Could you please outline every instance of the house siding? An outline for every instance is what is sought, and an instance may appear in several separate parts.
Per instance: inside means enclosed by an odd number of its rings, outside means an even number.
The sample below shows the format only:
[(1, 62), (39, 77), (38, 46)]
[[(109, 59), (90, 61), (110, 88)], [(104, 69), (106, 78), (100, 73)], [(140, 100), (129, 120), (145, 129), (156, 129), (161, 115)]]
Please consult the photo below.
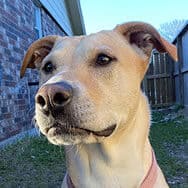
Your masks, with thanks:
[(184, 106), (188, 108), (188, 73), (185, 73), (184, 76)]
[[(34, 96), (36, 92), (37, 88), (36, 86), (29, 86), (27, 82), (33, 82), (38, 81), (38, 73), (34, 70), (27, 70), (24, 78), (22, 79), (19, 78), (21, 63), (25, 53), (29, 45), (36, 39), (35, 21), (35, 17), (34, 13), (35, 5), (32, 0), (15, 0), (14, 3), (10, 0), (0, 1), (0, 69), (0, 141), (4, 140), (12, 136), (21, 132), (29, 129), (33, 127), (32, 120), (34, 112)], [(45, 9), (41, 8), (42, 32), (43, 36), (52, 34), (65, 35), (65, 33), (59, 25), (48, 13)]]
[[(174, 68), (175, 84), (175, 89), (176, 103), (184, 105), (186, 107), (188, 107), (188, 55), (187, 50), (188, 52), (188, 45), (187, 47), (188, 41), (188, 27), (187, 23), (181, 32), (180, 32), (174, 41), (174, 45), (175, 44), (178, 46), (179, 50), (179, 62), (174, 64)], [(177, 43), (177, 40), (179, 40), (179, 43)]]
[(187, 56), (188, 52), (188, 44), (187, 46), (188, 42), (188, 31), (186, 31), (182, 37), (182, 43), (183, 49), (182, 47), (183, 61), (183, 69), (184, 69), (188, 70), (188, 54)]
[(58, 24), (59, 23), (54, 22), (53, 18), (49, 15), (47, 13), (44, 9), (41, 9), (42, 21), (42, 30), (43, 36), (50, 35), (50, 34), (54, 34), (63, 36), (67, 34), (62, 30)]
[(183, 59), (182, 66), (183, 77), (184, 83), (183, 83), (184, 85), (184, 104), (187, 108), (188, 106), (188, 44), (187, 46), (188, 42), (188, 31), (186, 31), (182, 37), (182, 54), (183, 56), (182, 61)]
[(68, 35), (73, 35), (73, 34), (70, 21), (68, 15), (66, 8), (66, 6), (64, 0), (59, 1), (55, 0), (40, 0), (40, 1), (44, 7), (48, 10), (54, 19), (56, 19), (57, 23), (63, 28)]

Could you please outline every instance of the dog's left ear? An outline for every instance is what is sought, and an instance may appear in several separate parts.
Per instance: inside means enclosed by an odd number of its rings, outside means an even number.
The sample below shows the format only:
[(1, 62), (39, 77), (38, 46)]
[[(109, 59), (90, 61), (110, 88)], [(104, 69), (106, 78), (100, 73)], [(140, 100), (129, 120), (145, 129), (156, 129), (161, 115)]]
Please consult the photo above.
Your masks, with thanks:
[(177, 50), (175, 46), (171, 44), (163, 38), (160, 35), (154, 27), (148, 24), (140, 22), (129, 22), (124, 24), (116, 26), (114, 30), (118, 32), (124, 36), (128, 41), (131, 45), (135, 45), (140, 49), (142, 50), (145, 55), (149, 58), (151, 54), (152, 49), (156, 48), (159, 52), (168, 52), (168, 54), (172, 57), (174, 61), (177, 61), (178, 60), (177, 55)]

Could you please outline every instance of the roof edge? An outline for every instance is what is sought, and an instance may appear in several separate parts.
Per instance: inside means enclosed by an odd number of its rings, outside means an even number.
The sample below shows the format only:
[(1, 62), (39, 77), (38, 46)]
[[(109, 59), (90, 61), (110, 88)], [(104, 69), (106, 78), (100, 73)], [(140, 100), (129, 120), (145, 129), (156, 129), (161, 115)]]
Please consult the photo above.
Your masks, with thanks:
[(85, 26), (82, 13), (80, 2), (80, 0), (65, 0), (65, 3), (71, 24), (73, 33), (75, 35), (81, 35), (86, 34)]
[(182, 28), (176, 35), (172, 41), (173, 45), (175, 43), (179, 35), (181, 35), (186, 32), (186, 31), (188, 27), (188, 19), (183, 26), (182, 27)]

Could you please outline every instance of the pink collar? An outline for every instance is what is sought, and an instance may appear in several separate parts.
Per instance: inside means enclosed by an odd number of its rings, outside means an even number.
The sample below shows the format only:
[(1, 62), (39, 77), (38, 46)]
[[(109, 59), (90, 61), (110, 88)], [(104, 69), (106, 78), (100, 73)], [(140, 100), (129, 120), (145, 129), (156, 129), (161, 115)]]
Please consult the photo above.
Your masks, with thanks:
[(157, 178), (157, 162), (156, 160), (154, 151), (152, 149), (152, 162), (149, 170), (146, 176), (142, 182), (140, 188), (153, 188)]
[[(153, 188), (157, 178), (157, 163), (154, 152), (152, 149), (152, 162), (149, 170), (146, 176), (142, 182), (140, 188)], [(75, 188), (75, 187), (69, 175), (67, 174), (66, 178), (67, 180), (67, 184), (68, 188)]]
[(75, 188), (75, 187), (68, 173), (66, 176), (67, 183), (67, 187), (70, 188)]

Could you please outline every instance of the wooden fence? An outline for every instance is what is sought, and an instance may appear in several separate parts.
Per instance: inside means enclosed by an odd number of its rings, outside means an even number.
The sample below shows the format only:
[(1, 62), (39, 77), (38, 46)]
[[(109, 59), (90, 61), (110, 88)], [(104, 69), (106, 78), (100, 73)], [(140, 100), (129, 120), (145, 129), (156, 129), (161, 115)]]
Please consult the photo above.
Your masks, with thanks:
[(147, 96), (152, 107), (163, 107), (172, 105), (175, 101), (175, 93), (174, 84), (173, 71), (174, 67), (173, 62), (169, 56), (165, 53), (159, 53), (156, 51), (154, 51), (150, 61), (150, 64), (147, 72), (145, 77), (143, 81), (142, 87)]

